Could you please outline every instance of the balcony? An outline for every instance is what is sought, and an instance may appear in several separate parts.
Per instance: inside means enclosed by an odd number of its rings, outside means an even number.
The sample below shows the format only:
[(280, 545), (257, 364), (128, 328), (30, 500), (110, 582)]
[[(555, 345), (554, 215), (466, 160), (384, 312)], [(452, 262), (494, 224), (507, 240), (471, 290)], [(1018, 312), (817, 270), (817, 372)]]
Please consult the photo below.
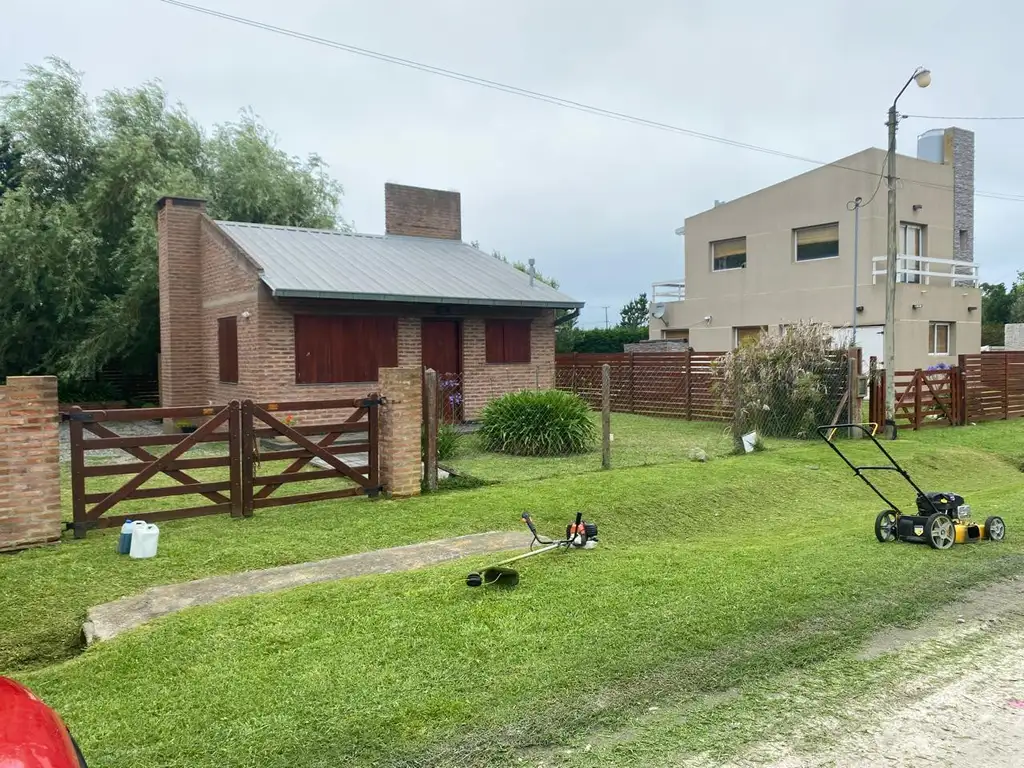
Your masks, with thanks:
[(685, 299), (685, 282), (682, 280), (674, 281), (658, 282), (652, 284), (651, 296), (650, 300), (652, 304), (682, 301)]
[[(978, 263), (917, 256), (908, 256), (904, 254), (897, 257), (897, 283), (903, 283), (955, 287), (980, 287)], [(872, 259), (873, 263), (872, 275), (874, 284), (885, 282), (886, 270), (886, 256), (877, 256)]]

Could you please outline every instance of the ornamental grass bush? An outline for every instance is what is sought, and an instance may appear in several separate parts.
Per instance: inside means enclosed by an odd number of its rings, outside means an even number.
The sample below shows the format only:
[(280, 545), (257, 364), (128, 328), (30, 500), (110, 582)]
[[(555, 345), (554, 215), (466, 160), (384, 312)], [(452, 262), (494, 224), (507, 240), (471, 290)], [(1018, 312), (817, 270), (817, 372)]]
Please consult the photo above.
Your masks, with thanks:
[(576, 394), (557, 390), (524, 391), (507, 394), (488, 403), (482, 411), (480, 437), (484, 449), (493, 452), (524, 456), (553, 456), (583, 453), (593, 449), (597, 436), (597, 430), (586, 402)]
[(847, 388), (847, 367), (845, 350), (835, 344), (829, 326), (817, 323), (801, 322), (787, 328), (782, 335), (762, 334), (757, 341), (738, 347), (714, 363), (712, 389), (722, 406), (733, 411), (731, 431), (736, 447), (742, 449), (741, 436), (752, 431), (768, 437), (809, 438), (814, 436), (817, 427), (831, 422)]

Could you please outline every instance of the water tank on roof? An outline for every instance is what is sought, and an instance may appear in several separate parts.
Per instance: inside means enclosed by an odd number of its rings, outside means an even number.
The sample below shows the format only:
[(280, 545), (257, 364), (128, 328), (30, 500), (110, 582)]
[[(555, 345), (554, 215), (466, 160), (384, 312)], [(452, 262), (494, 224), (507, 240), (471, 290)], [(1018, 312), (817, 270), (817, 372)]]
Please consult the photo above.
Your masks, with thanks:
[(932, 129), (918, 136), (917, 157), (920, 159), (942, 164), (944, 160), (945, 132), (943, 129)]

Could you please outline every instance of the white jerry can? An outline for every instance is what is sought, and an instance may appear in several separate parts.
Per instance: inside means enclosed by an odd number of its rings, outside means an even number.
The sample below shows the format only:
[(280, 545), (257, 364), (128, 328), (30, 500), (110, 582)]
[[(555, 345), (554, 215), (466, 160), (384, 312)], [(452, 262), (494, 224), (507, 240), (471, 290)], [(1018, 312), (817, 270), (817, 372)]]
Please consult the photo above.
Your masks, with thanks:
[(133, 526), (130, 550), (129, 554), (131, 558), (140, 559), (154, 557), (157, 553), (159, 529), (155, 524), (143, 523), (140, 526), (138, 520)]

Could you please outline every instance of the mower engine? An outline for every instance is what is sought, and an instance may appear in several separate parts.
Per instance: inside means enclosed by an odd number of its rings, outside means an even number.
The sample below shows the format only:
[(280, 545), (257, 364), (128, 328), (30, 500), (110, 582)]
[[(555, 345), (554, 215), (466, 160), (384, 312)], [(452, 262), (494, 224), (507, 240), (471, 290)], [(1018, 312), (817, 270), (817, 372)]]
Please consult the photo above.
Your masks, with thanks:
[(566, 527), (566, 540), (575, 548), (593, 549), (597, 545), (598, 541), (597, 534), (598, 532), (596, 523), (582, 521), (578, 523), (572, 523)]
[(918, 496), (916, 502), (919, 513), (923, 516), (929, 516), (937, 511), (945, 514), (955, 521), (969, 519), (971, 515), (971, 509), (962, 496), (949, 492), (927, 492)]

